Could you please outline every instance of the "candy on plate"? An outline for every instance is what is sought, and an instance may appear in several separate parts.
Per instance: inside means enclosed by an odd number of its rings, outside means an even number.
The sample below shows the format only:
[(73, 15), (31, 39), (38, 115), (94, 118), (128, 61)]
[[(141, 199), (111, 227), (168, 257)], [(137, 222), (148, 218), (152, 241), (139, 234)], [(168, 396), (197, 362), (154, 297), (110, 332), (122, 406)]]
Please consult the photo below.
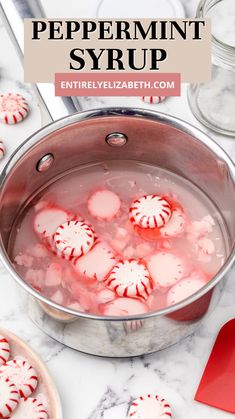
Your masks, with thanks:
[(20, 396), (18, 390), (13, 382), (7, 377), (1, 377), (0, 375), (0, 418), (4, 418), (8, 416), (12, 413), (17, 406), (19, 402), (19, 398)]
[(18, 390), (21, 397), (27, 397), (33, 393), (37, 386), (38, 382), (38, 378), (35, 370), (26, 360), (22, 359), (16, 359), (16, 358), (12, 360), (1, 366), (0, 371), (0, 377), (6, 377), (10, 379), (16, 386)]

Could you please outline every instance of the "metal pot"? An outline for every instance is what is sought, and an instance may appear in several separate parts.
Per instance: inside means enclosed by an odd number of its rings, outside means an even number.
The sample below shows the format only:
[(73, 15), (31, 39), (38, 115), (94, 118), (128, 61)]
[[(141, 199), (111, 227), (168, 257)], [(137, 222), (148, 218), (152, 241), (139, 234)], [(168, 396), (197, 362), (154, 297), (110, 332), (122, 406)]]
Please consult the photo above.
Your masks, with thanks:
[[(0, 177), (0, 235), (1, 239), (0, 256), (5, 266), (18, 283), (29, 293), (29, 310), (31, 318), (45, 332), (62, 343), (83, 352), (103, 356), (120, 357), (144, 354), (168, 347), (194, 331), (204, 317), (217, 305), (224, 283), (226, 274), (234, 259), (235, 220), (233, 215), (235, 210), (235, 167), (224, 151), (205, 134), (186, 123), (175, 118), (159, 113), (136, 109), (125, 109), (115, 108), (78, 113), (62, 119), (47, 126), (28, 139), (13, 155)], [(227, 238), (230, 255), (220, 272), (201, 290), (186, 300), (172, 307), (156, 312), (143, 315), (117, 318), (99, 316), (82, 313), (60, 306), (44, 297), (29, 286), (16, 272), (8, 256), (8, 243), (13, 223), (19, 211), (32, 194), (56, 177), (75, 167), (86, 163), (104, 161), (108, 159), (127, 159), (145, 162), (162, 167), (188, 179), (206, 193), (219, 210), (227, 227)], [(44, 164), (49, 154), (51, 164)]]
[[(223, 150), (206, 135), (197, 129), (178, 119), (159, 113), (136, 109), (105, 109), (68, 115), (74, 112), (78, 104), (76, 100), (55, 98), (48, 86), (40, 85), (38, 90), (50, 117), (54, 119), (67, 115), (66, 117), (50, 124), (29, 138), (14, 154), (0, 176), (0, 257), (6, 268), (15, 279), (26, 291), (29, 297), (29, 313), (34, 322), (43, 330), (51, 336), (64, 344), (83, 352), (102, 356), (117, 357), (131, 356), (150, 353), (168, 347), (194, 331), (205, 316), (209, 314), (217, 304), (223, 288), (227, 272), (235, 257), (234, 245), (235, 231), (235, 169), (232, 162)], [(174, 172), (186, 178), (203, 190), (217, 207), (222, 216), (227, 227), (227, 237), (229, 257), (220, 271), (204, 288), (186, 300), (167, 309), (139, 316), (121, 317), (117, 318), (103, 317), (82, 313), (60, 306), (44, 297), (28, 285), (16, 272), (8, 256), (8, 243), (14, 221), (21, 208), (33, 193), (57, 176), (82, 164), (107, 160), (107, 159), (136, 160), (153, 164)], [(38, 3), (32, 0), (2, 0), (1, 5), (5, 20), (8, 24), (21, 51), (23, 47), (23, 28), (22, 21), (24, 17), (38, 17), (42, 11), (38, 9)]]

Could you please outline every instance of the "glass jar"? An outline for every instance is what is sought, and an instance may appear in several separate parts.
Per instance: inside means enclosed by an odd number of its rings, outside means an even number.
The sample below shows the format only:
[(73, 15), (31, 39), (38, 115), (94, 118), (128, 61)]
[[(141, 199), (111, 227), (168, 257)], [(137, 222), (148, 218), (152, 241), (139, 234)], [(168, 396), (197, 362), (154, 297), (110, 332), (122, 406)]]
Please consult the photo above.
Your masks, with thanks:
[(197, 119), (206, 126), (215, 131), (224, 135), (235, 136), (235, 0), (202, 0), (199, 4), (196, 17), (201, 18), (211, 18), (212, 26), (212, 76), (210, 82), (198, 84), (191, 84), (188, 89), (188, 99), (191, 110)]

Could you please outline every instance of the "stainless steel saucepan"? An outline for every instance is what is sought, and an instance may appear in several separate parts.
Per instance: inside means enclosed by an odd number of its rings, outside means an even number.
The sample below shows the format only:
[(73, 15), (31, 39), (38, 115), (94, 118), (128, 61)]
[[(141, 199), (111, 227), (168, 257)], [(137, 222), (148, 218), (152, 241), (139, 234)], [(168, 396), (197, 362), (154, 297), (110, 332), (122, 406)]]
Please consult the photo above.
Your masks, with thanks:
[[(131, 356), (150, 353), (168, 347), (193, 332), (218, 303), (227, 275), (235, 257), (234, 245), (235, 233), (235, 167), (225, 152), (206, 135), (194, 127), (178, 119), (160, 113), (137, 109), (108, 108), (73, 114), (53, 122), (30, 137), (13, 155), (0, 176), (0, 258), (17, 283), (27, 291), (29, 299), (29, 313), (34, 322), (49, 335), (64, 344), (83, 352), (102, 356), (119, 357)], [(203, 190), (217, 207), (227, 228), (227, 238), (229, 249), (229, 256), (218, 274), (203, 288), (191, 297), (172, 307), (138, 316), (112, 318), (82, 313), (63, 307), (47, 299), (28, 285), (16, 272), (8, 256), (8, 243), (14, 221), (21, 208), (32, 194), (56, 177), (80, 165), (113, 159), (118, 160), (132, 160), (150, 163), (171, 171), (187, 179)]]

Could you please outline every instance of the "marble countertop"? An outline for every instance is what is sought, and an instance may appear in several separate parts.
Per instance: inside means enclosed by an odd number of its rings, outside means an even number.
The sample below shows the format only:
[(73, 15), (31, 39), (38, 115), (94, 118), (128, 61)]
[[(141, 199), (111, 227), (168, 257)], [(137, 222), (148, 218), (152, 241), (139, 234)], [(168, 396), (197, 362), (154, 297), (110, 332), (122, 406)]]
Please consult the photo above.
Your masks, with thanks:
[[(207, 319), (194, 335), (186, 339), (177, 345), (161, 352), (146, 356), (121, 360), (113, 359), (102, 359), (82, 354), (61, 345), (40, 331), (30, 320), (25, 309), (26, 296), (3, 267), (0, 267), (0, 324), (24, 338), (38, 353), (47, 365), (58, 387), (61, 397), (65, 419), (126, 419), (129, 401), (142, 393), (159, 391), (172, 405), (175, 419), (225, 419), (230, 417), (228, 413), (194, 402), (193, 397), (216, 335), (223, 324), (234, 316), (234, 307), (235, 283), (233, 276), (235, 269), (231, 270), (224, 294), (214, 313)], [(26, 96), (31, 106), (31, 114), (25, 122), (14, 127), (0, 126), (0, 138), (4, 138), (7, 148), (6, 158), (0, 164), (0, 169), (14, 149), (32, 133), (42, 126), (41, 110), (30, 86), (23, 84), (23, 70), (3, 24), (0, 24), (0, 35), (1, 54), (0, 59), (0, 91), (18, 90)], [(227, 151), (235, 161), (235, 144), (234, 139), (222, 137), (210, 132), (198, 123), (189, 110), (186, 97), (186, 86), (183, 86), (181, 98), (170, 98), (158, 105), (146, 105), (138, 98), (119, 98), (89, 97), (81, 98), (80, 102), (83, 109), (88, 109), (112, 105), (126, 105), (156, 109), (177, 116), (199, 127), (206, 132)], [(84, 2), (78, 2), (74, 0), (67, 0), (67, 11), (71, 5), (71, 15), (91, 17), (96, 15), (98, 10), (107, 0), (91, 0)], [(52, 16), (55, 9), (56, 17), (66, 15), (60, 2), (54, 0), (44, 1), (48, 8), (48, 14)], [(194, 16), (198, 0), (183, 0), (187, 16)]]

